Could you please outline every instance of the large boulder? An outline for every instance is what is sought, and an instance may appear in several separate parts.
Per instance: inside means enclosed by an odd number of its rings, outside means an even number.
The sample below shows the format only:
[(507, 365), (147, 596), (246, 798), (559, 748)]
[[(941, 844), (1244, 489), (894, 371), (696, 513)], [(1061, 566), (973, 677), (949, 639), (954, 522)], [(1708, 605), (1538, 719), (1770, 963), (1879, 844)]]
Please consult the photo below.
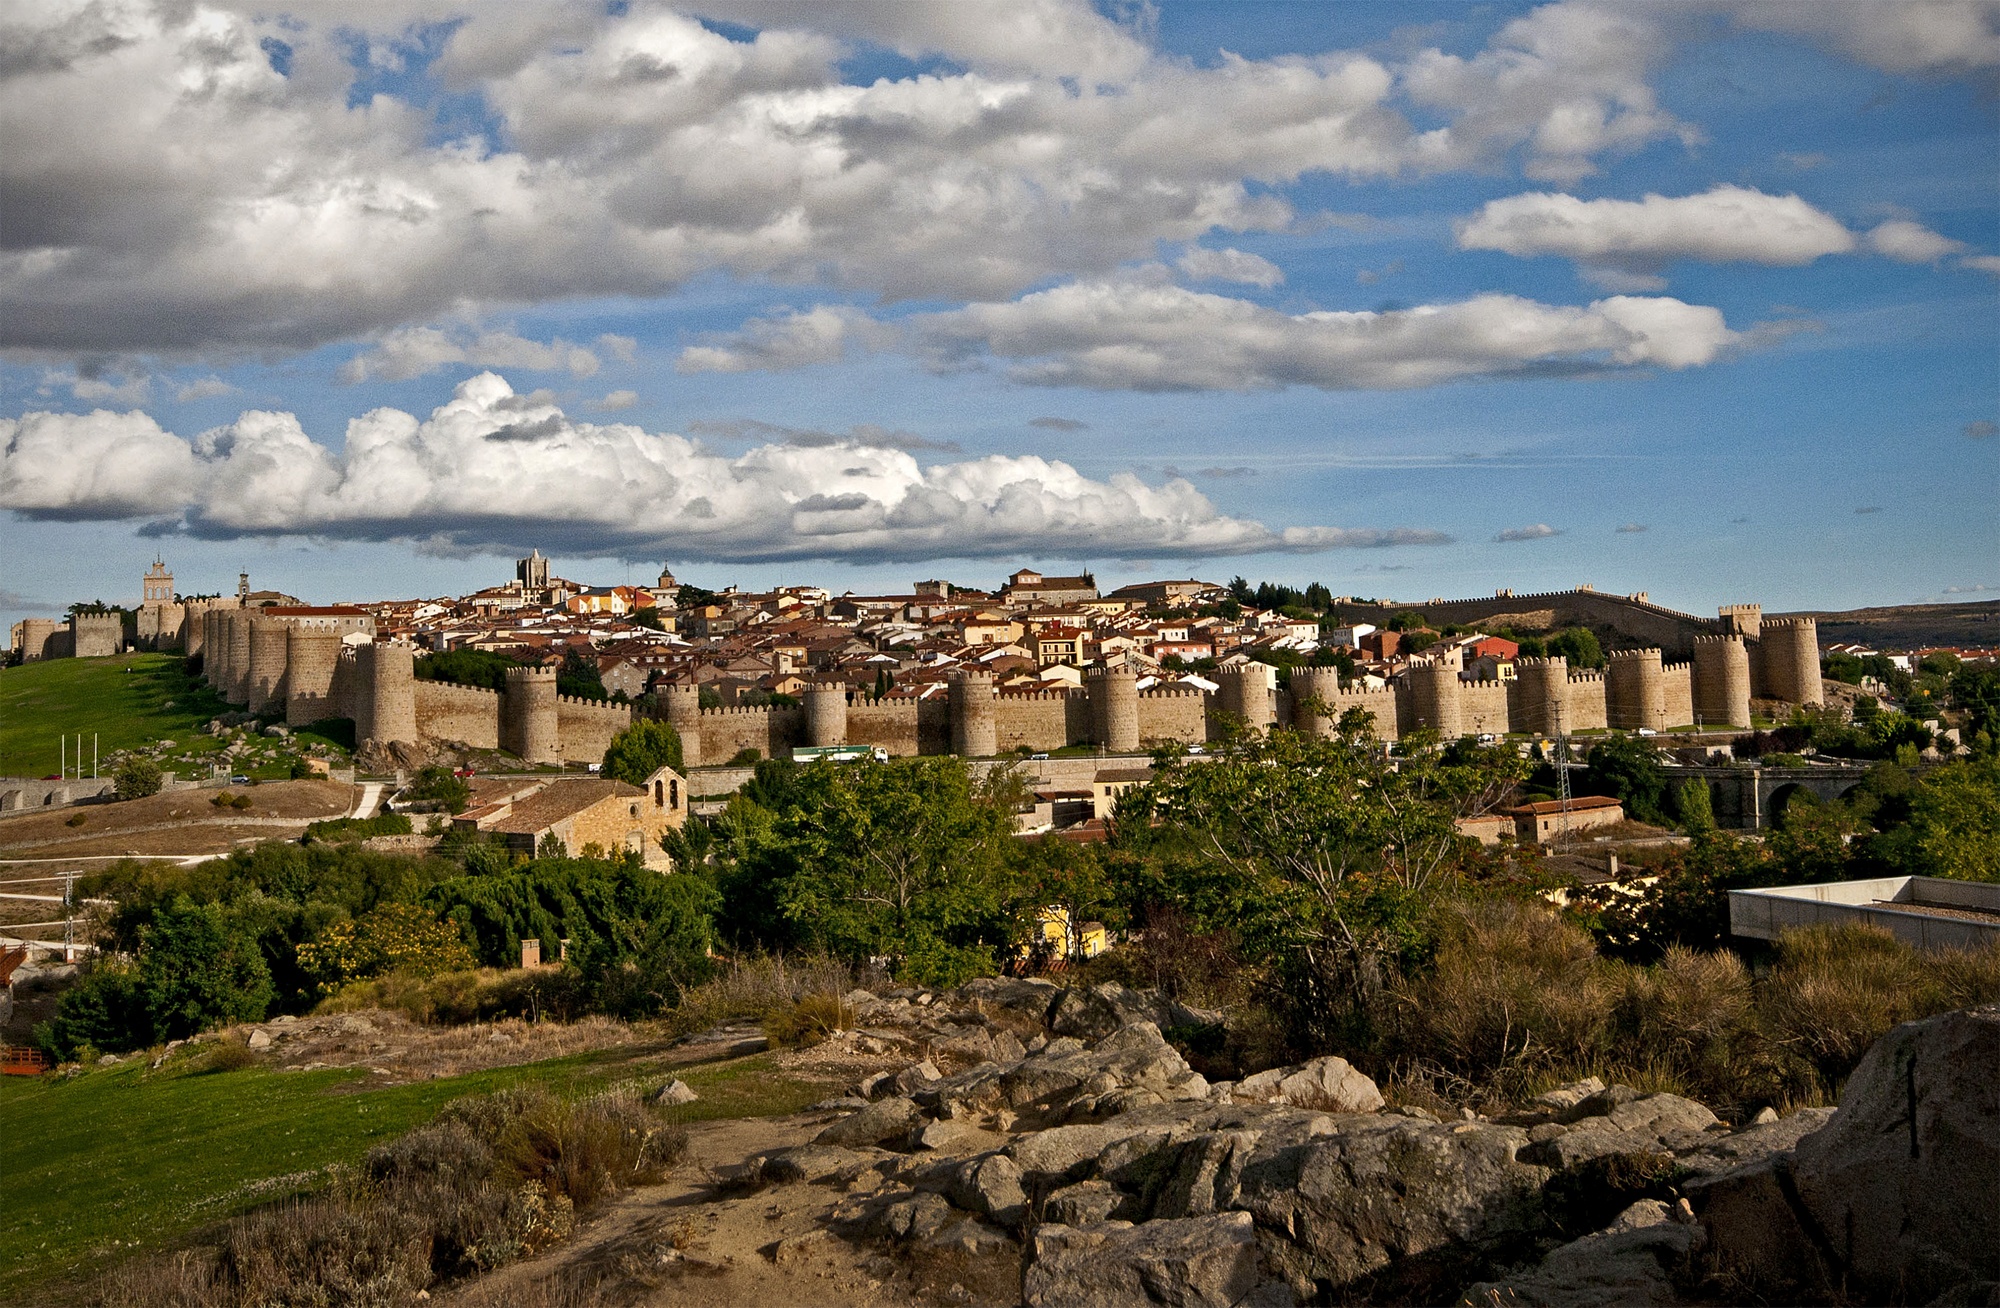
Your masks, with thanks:
[(1375, 1083), (1341, 1057), (1319, 1057), (1300, 1066), (1272, 1069), (1249, 1076), (1229, 1089), (1230, 1100), (1243, 1103), (1280, 1102), (1299, 1107), (1337, 1113), (1374, 1112), (1383, 1107), (1385, 1102)]
[(1293, 1286), (1307, 1289), (1317, 1280), (1343, 1285), (1386, 1267), (1391, 1261), (1426, 1255), (1480, 1257), (1537, 1232), (1542, 1222), (1540, 1191), (1550, 1172), (1516, 1157), (1528, 1138), (1520, 1128), (1479, 1122), (1434, 1123), (1399, 1116), (1369, 1115), (1326, 1119), (1339, 1129), (1302, 1139), (1290, 1132), (1267, 1132), (1241, 1165), (1230, 1205), (1251, 1211), (1261, 1225), (1287, 1238), (1271, 1246)]
[(1123, 1027), (1145, 1022), (1163, 1030), (1175, 1027), (1219, 1026), (1224, 1021), (1222, 1013), (1188, 1007), (1151, 990), (1135, 990), (1112, 981), (1089, 988), (1064, 990), (1049, 1009), (1048, 1024), (1055, 1033), (1090, 1040), (1102, 1039)]
[(1460, 1302), (1465, 1305), (1517, 1305), (1521, 1308), (1594, 1308), (1611, 1303), (1626, 1308), (1668, 1308), (1682, 1302), (1672, 1278), (1696, 1241), (1695, 1228), (1672, 1221), (1666, 1206), (1659, 1200), (1642, 1200), (1628, 1207), (1610, 1227), (1553, 1250), (1538, 1266), (1514, 1276), (1470, 1287)]
[(1023, 1301), (1031, 1308), (1064, 1308), (1087, 1304), (1094, 1308), (1229, 1308), (1250, 1293), (1258, 1282), (1257, 1244), (1253, 1221), (1247, 1213), (1220, 1213), (1195, 1218), (1153, 1221), (1137, 1226), (1115, 1220), (1082, 1226), (1042, 1225), (1032, 1240), (1032, 1259), (1023, 1278)]
[(863, 1109), (828, 1126), (813, 1141), (815, 1145), (849, 1147), (876, 1144), (905, 1137), (926, 1120), (916, 1103), (906, 1097), (897, 1096), (877, 1100)]
[(1851, 1076), (1829, 1124), (1798, 1142), (1792, 1169), (1797, 1195), (1848, 1277), (1867, 1296), (1921, 1302), (1967, 1282), (2000, 1282), (2000, 1004), (1899, 1025), (1871, 1048)]
[(1562, 1168), (1574, 1167), (1590, 1160), (1613, 1155), (1655, 1155), (1702, 1148), (1709, 1140), (1708, 1130), (1720, 1124), (1710, 1109), (1694, 1101), (1666, 1093), (1643, 1095), (1622, 1086), (1614, 1086), (1590, 1096), (1562, 1115), (1571, 1121), (1537, 1128), (1528, 1158), (1537, 1163)]

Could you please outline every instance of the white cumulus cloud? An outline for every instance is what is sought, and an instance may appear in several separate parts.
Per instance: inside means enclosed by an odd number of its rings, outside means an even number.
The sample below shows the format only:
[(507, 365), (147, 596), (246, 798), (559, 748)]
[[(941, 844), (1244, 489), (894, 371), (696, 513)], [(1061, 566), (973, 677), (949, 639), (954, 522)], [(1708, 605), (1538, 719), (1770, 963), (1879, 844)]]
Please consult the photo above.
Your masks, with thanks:
[(1959, 75), (2000, 67), (2000, 5), (1991, 0), (1813, 0), (1749, 0), (1736, 6), (1736, 20), (1745, 26), (1804, 36), (1867, 65), (1890, 72)]
[[(425, 376), (451, 364), (533, 371), (567, 371), (577, 377), (592, 377), (602, 365), (598, 356), (589, 349), (557, 338), (545, 343), (527, 339), (508, 331), (445, 330), (431, 326), (392, 331), (372, 348), (349, 359), (339, 372), (342, 380), (353, 384), (373, 378), (396, 381)], [(627, 338), (611, 337), (623, 345)]]
[(1495, 535), (1494, 540), (1500, 543), (1521, 542), (1549, 538), (1563, 534), (1561, 530), (1544, 523), (1537, 523), (1527, 526), (1505, 529)]
[(577, 553), (643, 552), (681, 558), (746, 561), (812, 559), (895, 560), (1095, 551), (1135, 557), (1199, 557), (1441, 542), (1449, 537), (1420, 528), (1276, 527), (1223, 514), (1184, 478), (1153, 486), (1128, 473), (1096, 481), (1059, 460), (994, 456), (923, 466), (909, 450), (861, 439), (762, 444), (730, 457), (678, 435), (572, 420), (546, 392), (518, 395), (500, 376), (484, 372), (466, 381), (426, 419), (385, 407), (349, 421), (340, 451), (311, 439), (293, 414), (253, 410), (190, 441), (165, 431), (144, 413), (38, 414), (0, 422), (0, 507), (33, 517), (73, 519), (179, 518), (187, 531), (207, 537), (306, 535), (327, 538), (420, 540), (430, 549), (506, 548), (531, 539)]
[(1204, 247), (1192, 247), (1177, 261), (1176, 265), (1189, 279), (1233, 282), (1269, 288), (1282, 284), (1285, 279), (1282, 270), (1272, 262), (1260, 256), (1232, 248), (1216, 250)]
[[(1298, 217), (1281, 191), (1309, 174), (1354, 180), (1500, 168), (1517, 155), (1531, 176), (1570, 179), (1609, 155), (1688, 130), (1655, 103), (1647, 79), (1670, 45), (1643, 11), (1573, 1), (1544, 6), (1505, 25), (1484, 50), (1463, 57), (1425, 49), (1403, 58), (1350, 50), (1196, 62), (1156, 50), (1145, 22), (1114, 23), (1086, 1), (793, 6), (714, 0), (701, 8), (760, 28), (742, 39), (657, 4), (583, 6), (554, 0), (471, 6), (439, 0), (272, 6), (250, 0), (51, 0), (0, 18), (0, 120), (8, 124), (6, 252), (0, 254), (0, 347), (75, 353), (305, 349), (352, 337), (385, 338), (353, 366), (368, 376), (414, 375), (443, 364), (579, 370), (586, 347), (481, 340), (428, 327), (468, 308), (603, 295), (659, 296), (709, 272), (918, 299), (1001, 299), (1055, 279), (1092, 277), (1218, 233), (1288, 230)], [(497, 130), (468, 134), (429, 100), (358, 85), (356, 66), (413, 68), (411, 30), (451, 22), (427, 80), (491, 110)], [(954, 63), (854, 86), (841, 71), (858, 38)], [(757, 365), (720, 344), (713, 363)]]
[(991, 356), (1006, 361), (1014, 379), (1033, 384), (1140, 390), (1251, 389), (1304, 385), (1333, 389), (1403, 389), (1470, 378), (1653, 365), (1677, 369), (1707, 364), (1738, 340), (1718, 310), (1663, 297), (1610, 297), (1583, 307), (1553, 306), (1510, 295), (1482, 295), (1465, 301), (1395, 310), (1285, 314), (1246, 301), (1141, 281), (1072, 283), (1003, 303), (977, 304), (912, 320), (916, 340), (939, 367), (967, 366)]
[(1934, 263), (1949, 255), (1963, 253), (1969, 248), (1963, 243), (1943, 236), (1909, 220), (1895, 219), (1880, 224), (1867, 233), (1866, 240), (1870, 249), (1888, 258), (1907, 263)]
[(1582, 200), (1567, 194), (1541, 192), (1521, 194), (1489, 201), (1479, 212), (1455, 224), (1460, 249), (1495, 250), (1519, 257), (1551, 255), (1573, 259), (1593, 273), (1648, 278), (1676, 259), (1796, 266), (1855, 249), (1857, 239), (1837, 220), (1795, 195), (1776, 196), (1724, 183), (1700, 194), (1675, 198), (1650, 193), (1638, 201), (1611, 199)]
[(710, 344), (684, 348), (675, 366), (681, 373), (777, 371), (842, 361), (852, 349), (882, 343), (886, 333), (859, 311), (841, 306), (822, 305), (779, 317), (751, 319), (737, 332)]

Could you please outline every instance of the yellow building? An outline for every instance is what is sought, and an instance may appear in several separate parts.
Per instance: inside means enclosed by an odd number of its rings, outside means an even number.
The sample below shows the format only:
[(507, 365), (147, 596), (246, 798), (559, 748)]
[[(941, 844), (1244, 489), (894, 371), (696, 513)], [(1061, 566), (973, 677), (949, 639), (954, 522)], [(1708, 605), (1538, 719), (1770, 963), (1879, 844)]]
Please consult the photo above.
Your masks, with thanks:
[(664, 766), (648, 777), (644, 786), (603, 778), (522, 779), (518, 785), (484, 783), (475, 789), (475, 805), (453, 819), (453, 826), (501, 835), (510, 847), (534, 856), (551, 837), (571, 856), (583, 856), (587, 850), (600, 857), (613, 857), (621, 853), (637, 853), (647, 865), (666, 872), (672, 865), (661, 843), (662, 835), (685, 825), (688, 799), (684, 777)]

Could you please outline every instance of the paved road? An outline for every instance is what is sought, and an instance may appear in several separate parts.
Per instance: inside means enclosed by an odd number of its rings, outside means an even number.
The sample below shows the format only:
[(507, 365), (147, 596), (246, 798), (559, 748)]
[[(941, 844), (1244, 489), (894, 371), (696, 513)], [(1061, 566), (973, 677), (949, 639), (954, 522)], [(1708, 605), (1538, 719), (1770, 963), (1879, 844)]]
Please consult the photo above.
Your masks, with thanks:
[(353, 818), (365, 818), (373, 816), (384, 788), (383, 783), (370, 782), (362, 784), (361, 793), (348, 817)]

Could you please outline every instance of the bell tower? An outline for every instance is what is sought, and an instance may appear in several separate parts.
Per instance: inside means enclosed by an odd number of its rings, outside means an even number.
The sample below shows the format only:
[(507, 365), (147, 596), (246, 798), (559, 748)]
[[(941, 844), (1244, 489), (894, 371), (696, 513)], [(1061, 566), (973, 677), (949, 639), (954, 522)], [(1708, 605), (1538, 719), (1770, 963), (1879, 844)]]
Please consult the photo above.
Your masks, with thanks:
[(149, 605), (171, 603), (175, 595), (173, 574), (169, 571), (161, 558), (156, 555), (155, 561), (144, 575), (142, 583), (142, 603)]

